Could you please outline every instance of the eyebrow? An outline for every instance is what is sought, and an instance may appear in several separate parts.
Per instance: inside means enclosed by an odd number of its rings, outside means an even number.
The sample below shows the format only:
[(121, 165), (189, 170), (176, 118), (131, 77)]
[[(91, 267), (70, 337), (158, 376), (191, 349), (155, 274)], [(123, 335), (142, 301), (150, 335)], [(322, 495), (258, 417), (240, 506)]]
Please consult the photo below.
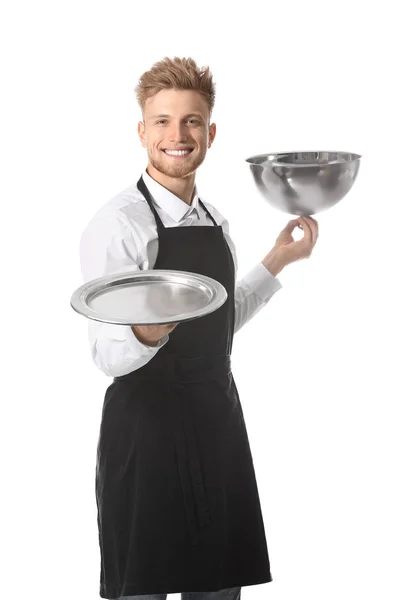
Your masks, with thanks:
[[(204, 119), (204, 118), (201, 114), (197, 113), (189, 113), (182, 118), (186, 118), (194, 116), (202, 119)], [(170, 115), (166, 114), (160, 114), (156, 115), (152, 115), (150, 118), (152, 119), (164, 117), (170, 117)]]

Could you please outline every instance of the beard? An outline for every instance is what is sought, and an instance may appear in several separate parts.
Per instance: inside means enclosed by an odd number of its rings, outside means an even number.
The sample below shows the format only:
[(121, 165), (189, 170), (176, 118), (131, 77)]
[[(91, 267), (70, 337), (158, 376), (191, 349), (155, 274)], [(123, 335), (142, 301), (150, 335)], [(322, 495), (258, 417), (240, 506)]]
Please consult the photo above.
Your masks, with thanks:
[(164, 175), (173, 178), (181, 178), (191, 176), (203, 162), (206, 155), (206, 151), (203, 153), (198, 153), (194, 150), (190, 155), (184, 159), (178, 159), (170, 158), (161, 151), (161, 157), (155, 156), (149, 151), (148, 156), (150, 162), (153, 168), (160, 172)]

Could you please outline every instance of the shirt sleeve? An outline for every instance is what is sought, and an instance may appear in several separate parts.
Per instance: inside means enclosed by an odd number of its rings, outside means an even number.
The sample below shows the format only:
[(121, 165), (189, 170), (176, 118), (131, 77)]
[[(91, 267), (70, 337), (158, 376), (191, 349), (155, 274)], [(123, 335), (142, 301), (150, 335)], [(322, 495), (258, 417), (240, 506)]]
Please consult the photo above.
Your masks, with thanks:
[[(276, 292), (282, 288), (281, 282), (269, 272), (265, 266), (260, 262), (255, 265), (235, 286), (235, 322), (234, 333), (238, 331), (260, 311), (266, 305)], [(214, 217), (221, 225), (227, 242), (232, 253), (235, 267), (235, 275), (237, 274), (238, 264), (235, 245), (229, 233), (229, 225), (227, 220), (211, 205), (207, 205)]]
[(235, 290), (235, 333), (261, 310), (282, 286), (281, 282), (269, 272), (265, 266), (260, 262), (253, 267), (237, 284)]
[[(140, 258), (138, 254), (138, 249), (132, 233), (117, 217), (107, 215), (107, 217), (97, 217), (91, 221), (82, 234), (80, 244), (80, 260), (82, 276), (85, 283), (91, 280), (104, 276), (138, 270)], [(168, 335), (161, 339), (157, 346), (153, 347), (142, 344), (135, 336), (130, 326), (115, 325), (89, 320), (88, 329), (88, 334), (91, 353), (94, 363), (106, 376), (115, 377), (121, 376), (138, 369), (146, 364), (157, 354), (158, 350), (168, 342)]]

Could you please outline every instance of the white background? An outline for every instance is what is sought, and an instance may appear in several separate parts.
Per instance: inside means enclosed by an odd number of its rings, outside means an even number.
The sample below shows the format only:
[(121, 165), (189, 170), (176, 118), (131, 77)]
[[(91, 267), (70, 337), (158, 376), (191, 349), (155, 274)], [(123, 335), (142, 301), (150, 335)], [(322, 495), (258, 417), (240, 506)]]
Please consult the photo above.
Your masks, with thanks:
[(260, 492), (274, 582), (243, 589), (243, 599), (396, 600), (400, 597), (399, 387), (398, 380), (398, 222), (399, 56), (400, 46), (394, 2), (271, 2), (221, 3), (97, 1), (7, 2), (1, 12), (1, 100), (2, 376), (1, 458), (2, 462), (1, 597), (67, 600), (98, 599), (99, 561), (94, 485), (96, 448), (104, 392), (111, 381), (93, 365), (89, 352), (86, 320), (69, 307), (70, 294), (82, 283), (79, 262), (79, 237), (96, 210), (118, 192), (135, 183), (148, 162), (136, 132), (140, 114), (133, 91), (141, 74), (164, 56), (192, 56), (200, 66), (210, 65), (217, 83), (217, 97), (213, 120), (217, 125), (217, 138), (197, 176), (198, 192), (228, 217), (239, 258), (239, 277), (265, 256), (290, 216), (270, 208), (256, 190), (245, 157), (258, 153), (306, 149), (343, 150), (362, 154), (360, 173), (352, 190), (338, 206), (317, 216), (321, 233), (311, 259), (288, 266), (279, 276), (284, 287), (235, 338), (233, 365), (248, 428)]

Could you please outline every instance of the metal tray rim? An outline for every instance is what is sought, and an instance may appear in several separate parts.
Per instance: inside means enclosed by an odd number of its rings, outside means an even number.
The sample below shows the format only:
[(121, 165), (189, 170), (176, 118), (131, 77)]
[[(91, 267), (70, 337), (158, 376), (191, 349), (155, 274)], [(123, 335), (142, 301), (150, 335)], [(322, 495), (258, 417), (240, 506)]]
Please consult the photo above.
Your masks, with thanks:
[[(70, 301), (71, 307), (79, 314), (91, 320), (117, 325), (150, 325), (174, 323), (178, 323), (195, 319), (208, 314), (216, 310), (223, 305), (227, 298), (227, 292), (223, 285), (217, 281), (207, 276), (192, 272), (173, 270), (156, 269), (150, 270), (134, 270), (122, 273), (118, 273), (94, 279), (80, 286), (72, 295)], [(207, 307), (200, 310), (187, 312), (168, 318), (160, 319), (155, 322), (137, 320), (137, 323), (127, 323), (125, 319), (111, 318), (91, 308), (88, 304), (90, 298), (111, 286), (121, 284), (132, 279), (149, 279), (155, 281), (168, 281), (172, 277), (176, 279), (181, 278), (187, 280), (198, 281), (200, 285), (207, 288), (211, 293), (211, 300)]]

